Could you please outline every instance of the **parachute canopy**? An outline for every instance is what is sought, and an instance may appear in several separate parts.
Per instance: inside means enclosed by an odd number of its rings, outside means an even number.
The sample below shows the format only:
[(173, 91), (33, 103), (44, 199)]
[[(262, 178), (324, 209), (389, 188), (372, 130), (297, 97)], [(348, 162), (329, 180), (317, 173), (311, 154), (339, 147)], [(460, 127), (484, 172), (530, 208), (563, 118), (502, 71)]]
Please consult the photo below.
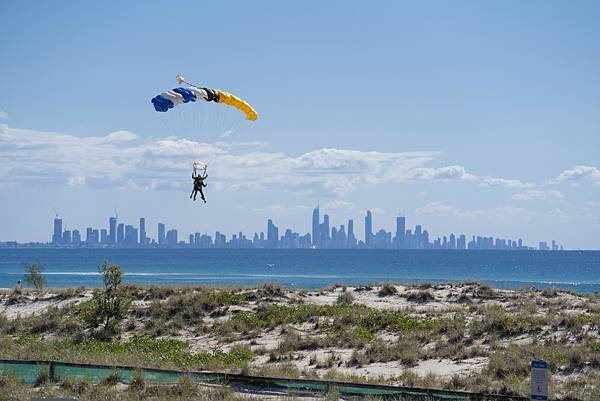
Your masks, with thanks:
[[(230, 93), (216, 89), (203, 88), (190, 85), (187, 87), (179, 87), (162, 93), (153, 98), (151, 101), (156, 111), (161, 112), (165, 112), (174, 107), (181, 104), (190, 102), (203, 101), (221, 103), (231, 106), (243, 112), (248, 120), (255, 121), (258, 117), (257, 112), (245, 101)], [(178, 83), (185, 83), (184, 78), (178, 75), (177, 80)]]
[(193, 168), (194, 174), (197, 174), (202, 171), (205, 174), (208, 166), (206, 163), (197, 161), (193, 163)]

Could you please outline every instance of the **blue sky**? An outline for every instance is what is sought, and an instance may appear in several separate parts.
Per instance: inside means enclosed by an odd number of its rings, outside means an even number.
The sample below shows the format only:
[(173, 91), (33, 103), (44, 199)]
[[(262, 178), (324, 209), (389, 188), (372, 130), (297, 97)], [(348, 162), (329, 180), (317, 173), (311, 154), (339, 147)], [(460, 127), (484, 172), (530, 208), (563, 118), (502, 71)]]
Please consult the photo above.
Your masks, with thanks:
[[(364, 209), (375, 208), (375, 228), (392, 229), (395, 214), (405, 213), (410, 226), (421, 222), (434, 237), (451, 232), (523, 238), (531, 244), (554, 238), (569, 248), (600, 248), (600, 25), (600, 5), (594, 1), (416, 2), (182, 2), (74, 2), (3, 1), (0, 5), (0, 200), (1, 240), (47, 240), (54, 206), (71, 229), (105, 225), (116, 204), (123, 221), (132, 223), (145, 214), (152, 231), (159, 220), (187, 232), (252, 232), (265, 229), (265, 217), (272, 216), (279, 225), (308, 232), (311, 209), (318, 201), (336, 225), (353, 216), (361, 233)], [(230, 91), (249, 101), (261, 114), (257, 124), (239, 124), (233, 114), (224, 112), (226, 124), (211, 124), (206, 116), (199, 126), (154, 112), (149, 100), (161, 91), (175, 87), (174, 76), (180, 72), (195, 83)], [(207, 206), (188, 202), (190, 162), (203, 157), (211, 162)], [(230, 122), (234, 134), (218, 138)]]

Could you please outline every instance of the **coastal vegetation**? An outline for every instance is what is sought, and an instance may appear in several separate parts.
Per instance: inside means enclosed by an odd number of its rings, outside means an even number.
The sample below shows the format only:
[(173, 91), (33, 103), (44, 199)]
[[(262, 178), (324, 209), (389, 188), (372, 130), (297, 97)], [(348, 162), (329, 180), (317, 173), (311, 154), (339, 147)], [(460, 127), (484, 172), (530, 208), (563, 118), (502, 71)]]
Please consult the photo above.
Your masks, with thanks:
[[(103, 266), (104, 287), (98, 290), (78, 289), (47, 290), (42, 297), (24, 289), (21, 299), (12, 302), (10, 291), (0, 296), (0, 358), (43, 360), (199, 370), (203, 369), (287, 377), (321, 378), (520, 395), (528, 395), (529, 362), (533, 359), (544, 359), (550, 364), (551, 390), (556, 399), (585, 400), (600, 399), (600, 296), (580, 295), (556, 289), (501, 290), (473, 282), (439, 285), (372, 285), (361, 287), (334, 286), (316, 291), (296, 290), (267, 285), (255, 288), (237, 287), (167, 287), (122, 285), (119, 270), (107, 262)], [(130, 387), (150, 388), (140, 376)], [(0, 386), (14, 386), (12, 379), (3, 376)], [(80, 384), (67, 383), (65, 388), (76, 389)], [(180, 391), (181, 383), (169, 391)]]
[(45, 267), (42, 263), (38, 262), (31, 263), (23, 262), (23, 267), (26, 273), (25, 276), (25, 280), (27, 284), (33, 287), (38, 291), (43, 290), (47, 283), (47, 279), (43, 274)]

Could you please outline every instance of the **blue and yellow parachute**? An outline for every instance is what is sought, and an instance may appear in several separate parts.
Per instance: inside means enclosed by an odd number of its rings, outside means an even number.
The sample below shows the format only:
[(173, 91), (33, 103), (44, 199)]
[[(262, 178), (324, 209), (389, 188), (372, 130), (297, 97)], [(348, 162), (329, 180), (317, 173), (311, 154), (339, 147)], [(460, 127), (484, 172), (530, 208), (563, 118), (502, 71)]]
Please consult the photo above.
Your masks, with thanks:
[(258, 117), (257, 112), (247, 102), (228, 92), (222, 91), (218, 89), (210, 89), (187, 84), (184, 78), (178, 75), (177, 80), (178, 83), (186, 83), (187, 87), (178, 87), (164, 92), (154, 97), (151, 101), (156, 111), (161, 112), (165, 112), (176, 106), (184, 103), (201, 101), (221, 103), (231, 106), (243, 112), (248, 120), (255, 121)]

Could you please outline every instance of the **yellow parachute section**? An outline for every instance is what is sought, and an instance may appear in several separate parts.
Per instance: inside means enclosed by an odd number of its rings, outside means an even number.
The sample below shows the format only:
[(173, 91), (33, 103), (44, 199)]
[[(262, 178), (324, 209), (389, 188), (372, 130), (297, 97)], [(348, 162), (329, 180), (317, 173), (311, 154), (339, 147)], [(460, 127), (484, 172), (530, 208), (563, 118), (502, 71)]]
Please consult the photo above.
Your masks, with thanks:
[(223, 91), (216, 89), (212, 89), (217, 93), (219, 98), (218, 103), (222, 103), (236, 108), (241, 111), (246, 115), (246, 119), (253, 121), (257, 120), (258, 116), (256, 110), (251, 107), (248, 103), (234, 95), (228, 92)]

